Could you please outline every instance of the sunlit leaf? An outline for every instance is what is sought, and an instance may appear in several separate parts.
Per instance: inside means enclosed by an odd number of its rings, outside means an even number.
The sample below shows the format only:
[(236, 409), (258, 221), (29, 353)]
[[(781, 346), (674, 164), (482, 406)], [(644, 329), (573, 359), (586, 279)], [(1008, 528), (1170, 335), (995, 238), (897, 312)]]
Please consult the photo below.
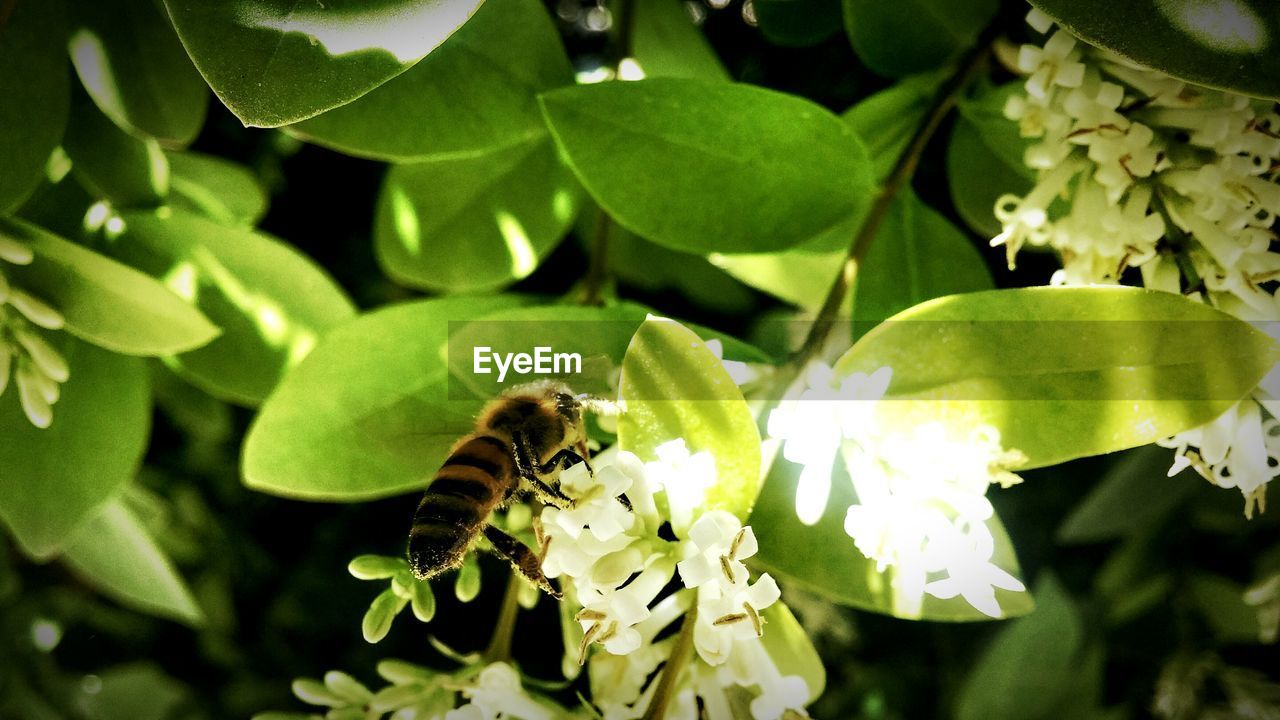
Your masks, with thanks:
[(251, 406), (263, 400), (285, 371), (301, 360), (327, 330), (354, 315), (352, 303), (325, 271), (292, 247), (249, 229), (226, 226), (180, 211), (166, 209), (152, 213), (134, 212), (124, 214), (124, 233), (113, 241), (112, 252), (126, 262), (161, 280), (169, 289), (198, 308), (223, 331), (217, 339), (202, 348), (173, 357), (169, 362), (181, 374), (218, 398)]
[(573, 83), (573, 73), (560, 39), (544, 5), (537, 0), (506, 0), (481, 6), (474, 17), (437, 50), (404, 73), (350, 103), (287, 129), (299, 137), (354, 155), (392, 161), (449, 160), (496, 154), (517, 141), (532, 143), (546, 131), (536, 100), (537, 92)]
[(887, 400), (880, 412), (882, 422), (909, 425), (932, 418), (968, 431), (984, 423), (999, 429), (1004, 447), (1017, 449), (1026, 455), (1031, 468), (1143, 445), (1202, 424), (1216, 417), (1253, 389), (1277, 359), (1275, 343), (1259, 330), (1211, 307), (1175, 294), (1125, 287), (1054, 287), (980, 292), (935, 299), (900, 314), (865, 335), (836, 365), (841, 375), (889, 366), (894, 370)]
[(1195, 83), (1261, 97), (1280, 98), (1280, 76), (1272, 70), (1280, 64), (1280, 15), (1275, 4), (1267, 0), (1137, 0), (1125, 3), (1110, 3), (1103, 0), (1034, 0), (1033, 4), (1057, 19), (1074, 34), (1094, 44), (1114, 51), (1140, 64)]
[(196, 604), (187, 586), (170, 561), (136, 516), (123, 501), (118, 498), (107, 503), (72, 536), (63, 549), (61, 559), (89, 584), (104, 594), (133, 609), (195, 625), (203, 624), (203, 613)]
[(955, 716), (959, 720), (1006, 720), (1061, 717), (1053, 711), (1071, 689), (1082, 649), (1084, 631), (1079, 613), (1070, 597), (1054, 576), (1045, 573), (1035, 587), (1036, 609), (1029, 616), (1014, 620), (1002, 629), (974, 666), (960, 691)]
[(863, 264), (867, 271), (856, 276), (853, 300), (853, 318), (856, 337), (887, 318), (922, 302), (946, 295), (992, 289), (993, 281), (984, 259), (967, 237), (941, 215), (923, 203), (912, 192), (905, 192), (896, 199)]
[(58, 145), (67, 122), (69, 106), (68, 70), (62, 43), (65, 33), (65, 12), (62, 0), (48, 0), (44, 2), (24, 2), (10, 5), (6, 22), (0, 22), (0, 116), (0, 168), (0, 212), (14, 208), (36, 188), (42, 178), (49, 155)]
[(805, 680), (809, 693), (809, 702), (815, 701), (823, 694), (826, 684), (826, 674), (824, 665), (809, 635), (784, 603), (777, 602), (764, 610), (762, 614), (765, 624), (763, 644), (770, 657), (784, 674), (798, 676)]
[(330, 331), (300, 365), (292, 370), (267, 400), (252, 425), (245, 444), (243, 467), (245, 483), (253, 489), (285, 496), (316, 500), (355, 501), (404, 493), (427, 485), (455, 440), (470, 431), (482, 402), (477, 396), (453, 401), (445, 354), (450, 321), (462, 321), (526, 301), (516, 296), (436, 299), (392, 306), (358, 317)]
[(331, 0), (322, 5), (298, 3), (291, 0), (246, 0), (212, 3), (201, 0), (164, 0), (182, 42), (204, 78), (227, 107), (247, 125), (273, 127), (303, 120), (355, 99), (408, 69), (447, 39), (476, 9), (483, 0)]
[[(800, 247), (780, 252), (736, 254), (714, 253), (708, 257), (711, 262), (743, 283), (804, 309), (816, 312), (822, 305), (847, 255), (847, 249), (825, 250), (816, 248), (812, 242)], [(847, 316), (851, 300), (845, 303), (842, 314)]]
[(463, 158), (394, 166), (388, 174), (380, 196), (374, 230), (375, 247), (380, 264), (392, 278), (407, 285), (442, 292), (472, 291), (497, 288), (529, 275), (564, 236), (574, 219), (582, 192), (572, 173), (562, 164), (551, 141), (544, 135)]
[(589, 193), (620, 224), (653, 242), (689, 252), (766, 252), (791, 247), (855, 223), (871, 193), (870, 165), (866, 153), (850, 127), (822, 108), (800, 98), (746, 85), (690, 79), (662, 78), (635, 82), (609, 83), (556, 90), (540, 96), (554, 136)]
[(54, 420), (50, 428), (41, 430), (31, 425), (20, 406), (15, 388), (0, 396), (0, 461), (0, 516), (26, 554), (45, 559), (56, 553), (73, 532), (134, 475), (145, 448), (150, 427), (151, 408), (146, 365), (142, 359), (113, 354), (58, 332), (46, 336), (68, 362), (71, 378), (61, 386), (61, 397), (54, 406)]
[(683, 0), (635, 0), (631, 45), (634, 58), (647, 77), (684, 77), (711, 80), (729, 80), (729, 75), (698, 26), (694, 24)]
[[(944, 600), (926, 594), (921, 598), (902, 598), (895, 593), (893, 570), (879, 571), (876, 562), (862, 554), (844, 528), (847, 509), (858, 500), (846, 470), (838, 462), (825, 512), (816, 524), (809, 526), (799, 521), (795, 509), (795, 495), (801, 467), (778, 457), (773, 463), (749, 522), (759, 539), (760, 552), (752, 561), (780, 578), (802, 586), (830, 601), (898, 617), (939, 621), (984, 621), (990, 619), (960, 596)], [(1021, 573), (1013, 546), (999, 518), (994, 517), (986, 522), (996, 545), (990, 562), (1016, 577)], [(1034, 607), (1030, 594), (995, 588), (995, 596), (1004, 617), (1014, 617), (1028, 613)]]
[(998, 0), (907, 0), (895, 3), (887, 3), (880, 0), (844, 0), (844, 20), (851, 43), (859, 58), (872, 70), (882, 75), (899, 77), (939, 67), (972, 43), (1000, 6)]
[(96, 108), (83, 93), (77, 92), (74, 97), (72, 114), (62, 146), (73, 163), (72, 170), (76, 179), (95, 195), (122, 207), (149, 207), (158, 205), (169, 192), (169, 164), (157, 141), (151, 138), (141, 139), (121, 130)]
[(842, 28), (842, 0), (754, 0), (753, 6), (760, 32), (770, 41), (781, 46), (804, 47), (815, 45), (841, 32)]
[(35, 258), (30, 265), (10, 267), (5, 272), (17, 283), (58, 310), (65, 317), (67, 331), (89, 342), (114, 351), (134, 355), (160, 355), (191, 350), (210, 342), (220, 332), (203, 314), (154, 279), (128, 266), (21, 221), (0, 217), (0, 237), (8, 237), (23, 243), (33, 250)]
[(251, 226), (257, 223), (266, 212), (268, 201), (265, 190), (251, 170), (221, 157), (192, 152), (167, 152), (166, 156), (170, 167), (170, 195), (167, 201), (173, 206), (201, 214), (213, 220), (226, 224)]
[(1173, 460), (1173, 450), (1154, 446), (1133, 449), (1115, 464), (1064, 520), (1057, 533), (1058, 541), (1066, 543), (1088, 543), (1138, 535), (1150, 530), (1167, 517), (1196, 490), (1200, 481), (1188, 472), (1170, 478), (1167, 473)]
[(707, 489), (702, 509), (723, 509), (745, 520), (754, 505), (761, 486), (759, 436), (753, 416), (732, 378), (697, 334), (673, 320), (654, 317), (645, 321), (632, 338), (623, 361), (618, 396), (626, 408), (618, 423), (619, 446), (646, 461), (658, 459), (654, 449), (669, 441), (682, 439), (691, 453), (710, 452), (716, 461), (717, 482)]
[(69, 46), (72, 61), (83, 85), (102, 112), (123, 129), (173, 144), (184, 145), (192, 141), (202, 126), (208, 104), (208, 89), (185, 52), (163, 10), (156, 2), (131, 0), (96, 0), (71, 3)]

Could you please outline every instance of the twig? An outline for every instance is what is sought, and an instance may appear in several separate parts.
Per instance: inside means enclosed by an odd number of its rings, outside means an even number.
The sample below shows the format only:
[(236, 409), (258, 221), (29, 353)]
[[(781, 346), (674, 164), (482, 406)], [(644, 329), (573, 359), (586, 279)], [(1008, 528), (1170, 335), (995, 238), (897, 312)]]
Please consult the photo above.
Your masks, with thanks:
[(610, 239), (615, 225), (614, 221), (602, 207), (596, 224), (591, 244), (590, 264), (584, 282), (581, 301), (583, 305), (598, 306), (603, 305), (603, 293), (608, 275), (608, 256)]
[(660, 676), (657, 681), (657, 688), (641, 720), (663, 720), (677, 682), (692, 654), (694, 629), (696, 624), (697, 606), (696, 601), (686, 613), (678, 636)]
[(518, 600), (522, 581), (517, 573), (513, 569), (505, 591), (494, 631), (489, 644), (483, 655), (483, 663), (506, 662), (512, 658), (511, 648), (518, 611)]
[(916, 130), (909, 143), (898, 158), (852, 242), (842, 267), (800, 349), (793, 356), (789, 364), (798, 372), (822, 350), (855, 279), (858, 270), (887, 215), (894, 199), (912, 177), (927, 145), (957, 101), (961, 93), (977, 75), (990, 54), (993, 43), (999, 34), (1001, 24), (998, 17), (982, 33), (974, 46), (959, 63), (956, 70), (939, 90), (923, 122)]

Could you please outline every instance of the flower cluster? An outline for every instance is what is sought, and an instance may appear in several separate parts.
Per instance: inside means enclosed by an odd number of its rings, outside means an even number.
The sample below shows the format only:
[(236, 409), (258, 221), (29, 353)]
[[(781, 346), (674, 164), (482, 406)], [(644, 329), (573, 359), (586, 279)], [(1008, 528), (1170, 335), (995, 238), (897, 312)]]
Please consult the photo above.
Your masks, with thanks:
[(66, 382), (69, 376), (69, 368), (61, 354), (43, 338), (38, 328), (57, 330), (64, 326), (64, 317), (49, 305), (13, 284), (5, 274), (4, 263), (21, 266), (32, 263), (35, 255), (30, 247), (12, 238), (0, 235), (0, 395), (6, 390), (11, 373), (16, 384), (21, 404), (29, 422), (40, 428), (47, 428), (53, 422), (52, 406), (60, 397), (60, 384)]
[[(919, 615), (925, 593), (943, 599), (960, 596), (988, 617), (1002, 616), (993, 589), (1025, 591), (1021, 582), (992, 562), (996, 543), (986, 523), (994, 514), (986, 493), (991, 483), (1008, 486), (1021, 480), (1009, 470), (1025, 462), (1022, 454), (1002, 448), (998, 430), (983, 426), (964, 437), (955, 437), (939, 422), (916, 426), (908, 433), (881, 430), (875, 420), (876, 404), (888, 387), (892, 369), (884, 367), (872, 374), (854, 373), (835, 386), (830, 368), (818, 367), (808, 372), (807, 386), (798, 399), (784, 402), (769, 418), (769, 435), (784, 442), (784, 457), (804, 466), (797, 495), (797, 510), (802, 519), (820, 517), (826, 505), (835, 454), (842, 453), (859, 502), (847, 509), (845, 528), (859, 550), (884, 572), (892, 567), (896, 611), (906, 616)], [(821, 481), (820, 492), (811, 488)], [(813, 492), (819, 499), (804, 497)]]
[[(779, 601), (781, 591), (766, 573), (752, 581), (744, 562), (758, 551), (756, 537), (732, 513), (705, 509), (706, 492), (716, 481), (716, 466), (708, 453), (691, 453), (681, 439), (657, 447), (655, 461), (643, 463), (632, 453), (611, 449), (594, 459), (595, 474), (578, 465), (561, 474), (561, 490), (576, 501), (572, 509), (545, 508), (540, 520), (545, 553), (543, 568), (549, 577), (561, 577), (567, 596), (581, 607), (575, 618), (582, 632), (575, 660), (589, 667), (593, 701), (609, 720), (639, 718), (661, 690), (669, 717), (696, 719), (698, 697), (711, 717), (732, 717), (730, 694), (747, 690), (755, 720), (775, 720), (785, 715), (803, 718), (810, 691), (802, 677), (784, 675), (764, 646), (765, 610)], [(665, 687), (654, 675), (662, 662), (675, 663), (677, 675)], [(682, 640), (693, 647), (687, 666), (679, 655)], [(659, 636), (682, 620), (677, 635)], [(596, 645), (604, 652), (589, 652)]]
[[(1052, 278), (1054, 284), (1117, 283), (1127, 268), (1138, 268), (1145, 287), (1193, 295), (1247, 321), (1280, 321), (1280, 305), (1273, 282), (1280, 279), (1280, 253), (1270, 251), (1280, 207), (1280, 117), (1274, 104), (1192, 85), (1080, 42), (1036, 9), (1027, 21), (1039, 33), (1049, 33), (1043, 45), (1023, 45), (1017, 57), (1017, 69), (1028, 75), (1021, 92), (1009, 96), (1003, 112), (1032, 143), (1023, 161), (1038, 173), (1038, 182), (1026, 196), (1002, 195), (994, 210), (1003, 227), (991, 244), (1006, 246), (1010, 266), (1023, 245), (1050, 246), (1060, 254), (1063, 266)], [(1172, 438), (1166, 444), (1179, 450), (1173, 472), (1189, 465), (1218, 486), (1239, 488), (1246, 497), (1246, 515), (1263, 499), (1264, 485), (1279, 472), (1280, 440), (1268, 413), (1257, 405), (1269, 396), (1247, 399), (1214, 424)]]

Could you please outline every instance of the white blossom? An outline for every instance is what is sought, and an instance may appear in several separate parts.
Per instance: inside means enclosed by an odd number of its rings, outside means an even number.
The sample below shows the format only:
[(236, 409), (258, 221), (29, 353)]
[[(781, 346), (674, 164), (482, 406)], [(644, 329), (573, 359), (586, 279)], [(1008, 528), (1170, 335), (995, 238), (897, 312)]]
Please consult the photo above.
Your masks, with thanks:
[(538, 703), (524, 691), (517, 671), (509, 665), (500, 662), (487, 665), (471, 683), (461, 688), (462, 695), (471, 702), (445, 713), (444, 720), (551, 720), (555, 717), (549, 708)]
[(38, 428), (48, 428), (53, 419), (53, 406), (61, 396), (60, 385), (69, 379), (69, 368), (64, 358), (42, 335), (43, 330), (59, 330), (66, 321), (58, 311), (14, 284), (5, 273), (5, 264), (21, 266), (31, 264), (36, 257), (30, 247), (10, 237), (0, 236), (0, 396), (6, 390), (11, 374), (17, 389), (20, 403), (29, 421)]
[[(1043, 46), (1025, 45), (1018, 55), (1018, 69), (1027, 75), (1022, 91), (1009, 97), (1003, 112), (1032, 143), (1023, 161), (1039, 173), (1035, 186), (1026, 196), (1004, 195), (994, 209), (1003, 230), (991, 242), (1006, 247), (1011, 268), (1021, 247), (1028, 244), (1054, 248), (1064, 265), (1051, 279), (1052, 284), (1075, 285), (1119, 282), (1126, 268), (1139, 268), (1144, 286), (1171, 292), (1183, 292), (1248, 321), (1280, 321), (1280, 304), (1273, 281), (1280, 280), (1280, 253), (1271, 252), (1280, 200), (1275, 168), (1280, 162), (1280, 116), (1272, 103), (1191, 85), (1071, 38), (1065, 29), (1051, 33)], [(1190, 466), (1218, 486), (1238, 488), (1245, 495), (1247, 516), (1265, 498), (1265, 484), (1278, 474), (1274, 414), (1260, 391), (1211, 423), (1162, 442), (1177, 451), (1171, 474)], [(1040, 33), (1053, 30), (1049, 16), (1033, 10), (1027, 22)]]

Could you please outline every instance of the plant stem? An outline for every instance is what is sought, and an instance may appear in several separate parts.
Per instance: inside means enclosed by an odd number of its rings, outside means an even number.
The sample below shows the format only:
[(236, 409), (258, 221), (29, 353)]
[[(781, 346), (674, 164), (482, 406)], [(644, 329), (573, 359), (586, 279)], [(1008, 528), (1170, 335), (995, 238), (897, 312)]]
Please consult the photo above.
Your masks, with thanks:
[(512, 656), (511, 650), (514, 630), (519, 608), (518, 601), (521, 580), (517, 573), (513, 570), (510, 576), (502, 601), (494, 631), (489, 644), (483, 655), (484, 663), (505, 662), (510, 660)]
[(851, 289), (858, 270), (899, 192), (909, 184), (926, 147), (957, 101), (961, 93), (978, 74), (990, 54), (993, 42), (999, 34), (1000, 24), (998, 18), (985, 29), (974, 46), (959, 63), (956, 70), (938, 91), (926, 116), (897, 160), (851, 244), (841, 270), (829, 292), (806, 338), (789, 363), (799, 371), (821, 351), (837, 320), (837, 316)]
[(676, 683), (692, 655), (694, 629), (696, 624), (697, 606), (696, 601), (686, 613), (676, 642), (658, 680), (658, 686), (641, 720), (663, 720), (668, 706), (672, 698)]
[(591, 242), (590, 264), (584, 283), (581, 302), (585, 305), (598, 306), (603, 305), (603, 291), (608, 275), (608, 254), (610, 238), (614, 229), (614, 221), (605, 210), (601, 207)]

